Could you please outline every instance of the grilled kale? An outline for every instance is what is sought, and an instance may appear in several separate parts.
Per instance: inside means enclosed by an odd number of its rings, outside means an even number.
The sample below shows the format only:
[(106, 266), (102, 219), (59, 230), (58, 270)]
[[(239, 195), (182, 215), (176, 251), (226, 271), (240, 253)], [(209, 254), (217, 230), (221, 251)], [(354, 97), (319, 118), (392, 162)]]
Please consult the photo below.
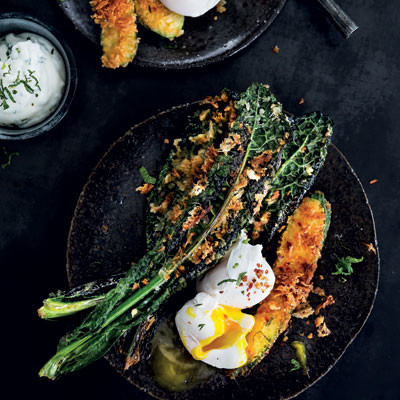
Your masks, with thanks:
[[(53, 379), (81, 368), (103, 356), (126, 331), (145, 321), (173, 294), (185, 286), (188, 279), (193, 279), (212, 267), (222, 258), (244, 229), (252, 228), (256, 236), (266, 226), (273, 235), (275, 228), (298, 202), (310, 185), (325, 156), (329, 138), (321, 139), (321, 133), (330, 132), (330, 121), (321, 116), (319, 121), (316, 114), (293, 123), (283, 114), (281, 106), (267, 87), (259, 84), (254, 84), (236, 99), (227, 93), (206, 100), (199, 111), (189, 121), (186, 137), (174, 141), (174, 147), (153, 188), (148, 185), (142, 188), (144, 193), (151, 189), (147, 222), (147, 252), (103, 298), (77, 328), (62, 338), (56, 353), (40, 371), (40, 375)], [(265, 221), (266, 216), (270, 217), (271, 225)]]
[(298, 206), (306, 193), (313, 184), (318, 173), (326, 158), (328, 147), (331, 141), (333, 123), (329, 118), (316, 112), (296, 119), (292, 123), (292, 135), (291, 139), (282, 151), (282, 164), (273, 179), (270, 193), (264, 200), (261, 213), (253, 224), (252, 238), (256, 239), (263, 230), (268, 243), (278, 228), (284, 224), (287, 218)]
[[(201, 189), (186, 197), (185, 206), (177, 220), (170, 218), (171, 207), (166, 196), (161, 204), (155, 204), (150, 211), (161, 212), (161, 221), (167, 217), (170, 222), (161, 226), (163, 234), (156, 238), (153, 248), (129, 271), (84, 320), (81, 325), (61, 340), (56, 355), (40, 370), (40, 375), (54, 379), (63, 374), (82, 368), (105, 354), (124, 332), (147, 318), (172, 294), (184, 286), (186, 278), (193, 278), (212, 266), (249, 223), (247, 215), (258, 212), (258, 206), (267, 194), (275, 169), (279, 167), (279, 156), (288, 137), (289, 124), (274, 96), (265, 86), (254, 84), (246, 91), (235, 104), (237, 115), (220, 142), (210, 146), (210, 152), (202, 161), (198, 168), (191, 168), (196, 180), (201, 180)], [(180, 188), (178, 184), (177, 193), (192, 190), (193, 184)], [(193, 179), (182, 169), (183, 175), (178, 178), (185, 183), (185, 178)], [(190, 161), (193, 167), (193, 159), (177, 158), (179, 163)], [(177, 154), (183, 151), (178, 142), (175, 150)]]

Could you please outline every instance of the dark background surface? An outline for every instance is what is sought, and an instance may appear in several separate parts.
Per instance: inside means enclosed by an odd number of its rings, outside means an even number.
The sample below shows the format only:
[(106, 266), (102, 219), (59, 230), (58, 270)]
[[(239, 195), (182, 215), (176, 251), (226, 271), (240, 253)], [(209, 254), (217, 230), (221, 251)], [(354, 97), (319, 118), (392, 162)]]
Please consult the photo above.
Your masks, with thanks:
[[(76, 31), (53, 0), (0, 0), (0, 11), (23, 11), (57, 27), (65, 36), (76, 57), (79, 79), (77, 94), (67, 117), (48, 135), (23, 142), (1, 142), (0, 146), (20, 153), (9, 168), (0, 171), (0, 265), (2, 269), (1, 299), (2, 311), (2, 363), (7, 372), (2, 374), (3, 390), (12, 388), (12, 395), (5, 398), (78, 399), (143, 399), (148, 398), (121, 378), (103, 360), (80, 372), (54, 383), (37, 378), (37, 371), (54, 351), (58, 339), (67, 327), (67, 323), (41, 322), (36, 316), (36, 309), (50, 289), (66, 287), (65, 260), (66, 241), (71, 217), (79, 194), (91, 170), (109, 145), (134, 124), (162, 109), (217, 93), (222, 87), (243, 90), (253, 81), (268, 82), (288, 111), (301, 113), (319, 109), (330, 115), (336, 122), (334, 142), (346, 155), (365, 186), (376, 220), (381, 259), (381, 279), (375, 307), (362, 332), (330, 373), (298, 398), (302, 400), (335, 399), (391, 400), (400, 398), (399, 338), (400, 280), (398, 248), (400, 221), (398, 210), (400, 187), (400, 124), (399, 113), (400, 99), (399, 30), (400, 4), (397, 0), (337, 0), (362, 28), (349, 40), (342, 39), (313, 0), (290, 0), (271, 28), (250, 47), (227, 61), (201, 69), (171, 72), (147, 70), (132, 66), (115, 72), (100, 67), (99, 50)], [(275, 55), (271, 49), (277, 44), (282, 51)], [(372, 186), (368, 182), (375, 178), (380, 181)], [(306, 103), (298, 105), (299, 97), (304, 97)]]

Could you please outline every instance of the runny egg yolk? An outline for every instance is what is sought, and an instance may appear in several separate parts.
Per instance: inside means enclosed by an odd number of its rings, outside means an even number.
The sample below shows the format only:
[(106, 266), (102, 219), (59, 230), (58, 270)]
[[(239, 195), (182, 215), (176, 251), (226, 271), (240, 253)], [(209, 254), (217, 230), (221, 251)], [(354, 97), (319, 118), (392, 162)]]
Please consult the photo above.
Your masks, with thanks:
[[(198, 360), (204, 360), (212, 350), (221, 350), (230, 348), (234, 348), (237, 353), (243, 354), (241, 366), (246, 362), (246, 358), (245, 354), (247, 345), (246, 336), (251, 329), (244, 328), (240, 325), (240, 321), (244, 318), (249, 318), (249, 315), (243, 314), (240, 309), (227, 306), (222, 306), (212, 310), (210, 317), (213, 323), (215, 329), (214, 334), (206, 339), (200, 341), (199, 346), (192, 349), (191, 353), (194, 358)], [(194, 311), (192, 307), (188, 307), (186, 311), (190, 316), (194, 317)]]

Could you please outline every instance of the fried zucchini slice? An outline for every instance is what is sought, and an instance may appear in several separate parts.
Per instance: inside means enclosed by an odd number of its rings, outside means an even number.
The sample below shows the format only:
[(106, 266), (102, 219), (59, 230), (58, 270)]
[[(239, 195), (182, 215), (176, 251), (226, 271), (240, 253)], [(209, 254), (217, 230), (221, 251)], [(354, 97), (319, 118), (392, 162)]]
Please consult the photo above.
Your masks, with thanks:
[(287, 227), (281, 238), (277, 254), (277, 259), (273, 268), (276, 279), (275, 285), (270, 295), (259, 305), (255, 315), (255, 326), (247, 336), (247, 343), (248, 363), (243, 367), (234, 371), (232, 375), (244, 374), (250, 371), (263, 357), (267, 355), (275, 341), (283, 331), (287, 329), (292, 313), (297, 306), (306, 301), (312, 287), (311, 283), (330, 223), (331, 207), (321, 192), (316, 192), (303, 200), (292, 216), (288, 220)]
[(103, 50), (102, 62), (103, 66), (114, 69), (122, 66), (124, 67), (133, 60), (136, 54), (139, 42), (137, 35), (137, 29), (135, 7), (133, 0), (92, 0), (90, 4), (94, 13), (92, 17), (95, 23), (100, 25), (101, 29), (101, 43)]
[(166, 38), (172, 39), (182, 35), (183, 33), (184, 16), (175, 13), (166, 7), (158, 0), (135, 0), (137, 16), (139, 23), (156, 33)]

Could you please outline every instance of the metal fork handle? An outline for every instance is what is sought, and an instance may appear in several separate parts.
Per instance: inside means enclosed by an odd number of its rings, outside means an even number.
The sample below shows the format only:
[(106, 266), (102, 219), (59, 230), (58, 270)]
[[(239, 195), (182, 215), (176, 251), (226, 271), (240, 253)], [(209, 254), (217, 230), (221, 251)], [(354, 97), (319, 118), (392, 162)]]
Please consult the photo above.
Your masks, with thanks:
[(334, 0), (317, 0), (330, 16), (334, 23), (345, 37), (346, 39), (350, 37), (359, 27), (357, 25), (344, 11)]

